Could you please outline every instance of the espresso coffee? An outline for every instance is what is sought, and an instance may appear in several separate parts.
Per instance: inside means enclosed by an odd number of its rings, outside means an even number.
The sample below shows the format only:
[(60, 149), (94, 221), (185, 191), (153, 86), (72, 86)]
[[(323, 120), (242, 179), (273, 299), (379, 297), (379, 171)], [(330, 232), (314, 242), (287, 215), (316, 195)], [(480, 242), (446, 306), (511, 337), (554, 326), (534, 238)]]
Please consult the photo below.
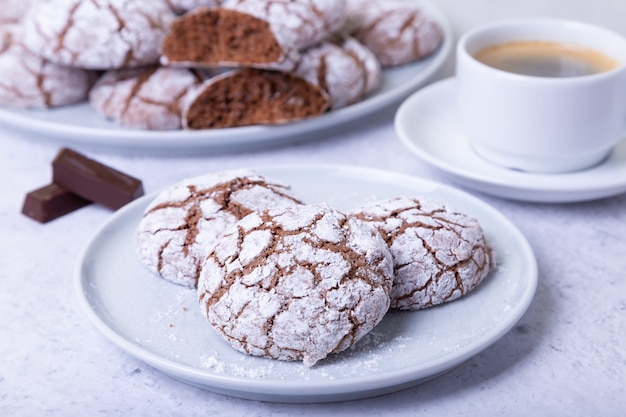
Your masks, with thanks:
[(474, 56), (478, 61), (490, 66), (505, 71), (525, 75), (544, 77), (575, 77), (596, 74), (614, 69), (619, 65), (614, 59), (595, 50), (579, 46), (555, 42), (541, 41), (520, 41), (493, 45), (477, 52)]

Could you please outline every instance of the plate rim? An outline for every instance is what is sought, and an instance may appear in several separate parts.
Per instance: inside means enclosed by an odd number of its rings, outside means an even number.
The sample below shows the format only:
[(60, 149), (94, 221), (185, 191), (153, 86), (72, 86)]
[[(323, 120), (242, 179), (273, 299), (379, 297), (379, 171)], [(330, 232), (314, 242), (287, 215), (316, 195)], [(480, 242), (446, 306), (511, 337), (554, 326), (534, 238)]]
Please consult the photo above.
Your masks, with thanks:
[[(427, 84), (442, 67), (451, 55), (454, 43), (454, 32), (450, 19), (433, 0), (404, 0), (424, 7), (430, 16), (440, 25), (443, 35), (442, 43), (434, 53), (423, 60), (412, 62), (406, 65), (426, 64), (423, 70), (403, 84), (387, 91), (382, 91), (351, 105), (323, 115), (278, 126), (255, 125), (231, 128), (191, 131), (182, 129), (161, 131), (127, 128), (113, 125), (109, 128), (68, 125), (61, 122), (42, 119), (33, 124), (33, 117), (28, 115), (29, 110), (0, 107), (0, 121), (7, 126), (31, 133), (44, 133), (45, 137), (41, 139), (51, 138), (72, 145), (107, 149), (112, 151), (137, 150), (150, 154), (157, 153), (174, 152), (178, 155), (201, 149), (207, 151), (230, 151), (244, 148), (251, 149), (289, 142), (294, 142), (314, 138), (316, 134), (354, 121), (401, 101), (421, 87)], [(86, 106), (85, 101), (65, 107)], [(384, 70), (393, 71), (399, 67), (392, 67)], [(44, 108), (32, 111), (46, 112)]]
[[(546, 202), (561, 202), (582, 201), (615, 195), (626, 191), (626, 177), (621, 179), (617, 176), (612, 177), (606, 176), (605, 183), (600, 185), (590, 183), (581, 185), (576, 179), (590, 172), (600, 169), (609, 161), (611, 157), (596, 166), (583, 171), (555, 174), (527, 173), (511, 170), (489, 164), (492, 169), (507, 174), (502, 176), (492, 176), (455, 165), (440, 157), (421, 146), (421, 142), (406, 126), (414, 109), (427, 100), (429, 96), (437, 94), (449, 94), (456, 82), (456, 77), (452, 76), (434, 82), (410, 95), (399, 107), (394, 117), (394, 125), (397, 135), (402, 143), (415, 155), (428, 164), (453, 176), (467, 185), (489, 194), (529, 201)], [(513, 192), (518, 191), (531, 193), (534, 195), (525, 195), (513, 196), (482, 187), (481, 184), (505, 188)], [(626, 148), (626, 138), (616, 146)], [(510, 181), (511, 176), (518, 178), (515, 182)]]
[(520, 230), (505, 216), (494, 207), (474, 196), (450, 186), (422, 178), (381, 169), (333, 164), (285, 164), (273, 166), (259, 166), (251, 169), (264, 174), (279, 171), (332, 169), (342, 174), (357, 175), (361, 178), (376, 178), (382, 175), (391, 175), (395, 179), (408, 180), (410, 188), (425, 186), (433, 187), (468, 201), (495, 218), (500, 226), (506, 226), (507, 233), (514, 235), (515, 243), (521, 246), (524, 254), (518, 254), (524, 261), (525, 270), (521, 281), (526, 285), (526, 291), (507, 316), (506, 325), (493, 328), (467, 348), (451, 352), (424, 363), (420, 367), (409, 372), (405, 369), (362, 376), (328, 380), (297, 381), (295, 385), (293, 380), (266, 380), (211, 373), (206, 370), (178, 363), (133, 343), (110, 327), (92, 306), (87, 296), (89, 279), (83, 273), (84, 263), (107, 230), (140, 206), (146, 205), (154, 198), (158, 191), (146, 195), (128, 204), (116, 212), (93, 233), (79, 255), (74, 270), (74, 287), (82, 309), (101, 334), (128, 354), (170, 376), (207, 390), (243, 398), (282, 402), (326, 402), (370, 397), (372, 392), (397, 391), (396, 387), (416, 385), (455, 367), (492, 345), (511, 329), (526, 312), (535, 294), (538, 278), (537, 262), (531, 246)]

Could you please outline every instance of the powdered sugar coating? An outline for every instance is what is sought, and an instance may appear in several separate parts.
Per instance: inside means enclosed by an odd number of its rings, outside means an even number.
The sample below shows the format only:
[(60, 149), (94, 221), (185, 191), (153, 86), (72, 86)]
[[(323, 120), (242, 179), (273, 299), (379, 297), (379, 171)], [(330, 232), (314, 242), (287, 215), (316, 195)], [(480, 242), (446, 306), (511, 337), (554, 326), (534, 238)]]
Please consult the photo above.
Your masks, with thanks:
[(351, 212), (350, 214), (375, 226), (386, 241), (393, 257), (395, 273), (394, 284), (390, 295), (392, 308), (407, 310), (417, 310), (454, 300), (466, 294), (480, 284), (495, 265), (495, 257), (477, 220), (472, 217), (449, 208), (442, 203), (424, 198), (400, 198), (373, 202)]
[(24, 17), (24, 44), (34, 53), (55, 63), (99, 70), (146, 65), (157, 63), (159, 58), (159, 47), (169, 23), (176, 16), (163, 0), (101, 0), (93, 1), (71, 0), (37, 0)]
[(173, 11), (180, 14), (184, 13), (199, 7), (216, 7), (221, 4), (221, 0), (165, 0), (166, 2)]
[(207, 77), (196, 71), (179, 68), (156, 67), (111, 70), (102, 75), (90, 91), (89, 98), (90, 103), (97, 112), (123, 125), (136, 128), (159, 130), (180, 129), (182, 109), (187, 95)]
[(383, 80), (381, 64), (375, 54), (368, 48), (355, 38), (348, 36), (344, 36), (341, 45), (347, 52), (354, 55), (362, 64), (364, 69), (366, 82), (365, 89), (365, 93), (366, 95), (375, 91), (382, 85)]
[(325, 205), (307, 205), (296, 207), (281, 207), (249, 214), (227, 230), (204, 263), (197, 288), (201, 310), (213, 328), (235, 348), (243, 353), (283, 360), (303, 360), (305, 366), (309, 367), (330, 354), (342, 351), (353, 345), (380, 322), (389, 307), (389, 290), (393, 279), (391, 256), (385, 243), (375, 229), (363, 222), (351, 218)]
[(367, 94), (380, 87), (382, 80), (381, 68), (374, 54), (354, 38), (336, 36), (324, 42), (303, 52), (302, 58), (294, 72), (302, 77), (312, 84), (318, 86), (327, 92), (331, 99), (331, 109), (337, 109), (352, 104), (360, 100)]
[(346, 24), (347, 32), (359, 40), (375, 54), (383, 67), (395, 66), (421, 59), (431, 54), (443, 40), (443, 35), (440, 27), (435, 21), (427, 16), (419, 6), (405, 2), (392, 0), (347, 0), (347, 9), (348, 23)]
[(88, 92), (96, 78), (95, 72), (78, 68), (56, 65), (29, 52), (19, 42), (21, 30), (20, 25), (11, 25), (5, 24), (0, 29), (0, 106), (35, 109), (56, 107), (76, 103), (86, 99)]
[(32, 0), (0, 0), (0, 23), (15, 23), (20, 21), (26, 13), (32, 2)]
[(345, 22), (345, 0), (302, 0), (298, 1), (286, 0), (224, 0), (221, 7), (250, 14), (268, 22), (272, 28), (279, 42), (286, 49), (292, 49), (301, 50), (316, 44), (339, 30)]
[(290, 194), (287, 186), (273, 181), (250, 170), (234, 170), (209, 174), (184, 180), (177, 184), (162, 191), (150, 204), (146, 209), (136, 231), (135, 244), (141, 262), (151, 271), (165, 279), (184, 286), (196, 287), (201, 263), (210, 251), (225, 228), (253, 211), (281, 205), (296, 205), (301, 203)]

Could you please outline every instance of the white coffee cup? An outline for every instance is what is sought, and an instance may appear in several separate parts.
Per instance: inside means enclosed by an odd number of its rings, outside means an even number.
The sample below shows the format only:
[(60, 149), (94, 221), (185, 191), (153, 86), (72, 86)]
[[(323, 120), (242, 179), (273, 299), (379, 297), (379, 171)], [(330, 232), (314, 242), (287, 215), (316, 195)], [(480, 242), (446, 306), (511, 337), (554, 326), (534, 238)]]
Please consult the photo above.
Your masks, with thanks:
[[(558, 173), (588, 168), (602, 161), (625, 136), (626, 130), (626, 39), (606, 29), (574, 21), (546, 18), (526, 18), (494, 22), (474, 29), (463, 35), (457, 45), (456, 83), (457, 87), (457, 107), (461, 126), (468, 137), (474, 150), (485, 159), (497, 165), (531, 172)], [(544, 44), (562, 44), (591, 49), (614, 61), (615, 67), (595, 74), (567, 77), (526, 75), (495, 68), (478, 60), (474, 55), (491, 46), (523, 42), (538, 42)]]

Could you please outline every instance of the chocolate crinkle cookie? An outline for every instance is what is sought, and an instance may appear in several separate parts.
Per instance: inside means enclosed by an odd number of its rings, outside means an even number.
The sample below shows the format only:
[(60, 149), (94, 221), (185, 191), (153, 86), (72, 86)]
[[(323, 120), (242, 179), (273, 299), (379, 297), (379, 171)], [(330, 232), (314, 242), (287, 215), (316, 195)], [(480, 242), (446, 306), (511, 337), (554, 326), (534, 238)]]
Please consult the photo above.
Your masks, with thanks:
[(441, 203), (423, 198), (403, 197), (369, 203), (349, 213), (353, 217), (366, 221), (377, 228), (387, 243), (393, 258), (395, 274), (394, 283), (390, 295), (392, 308), (407, 310), (418, 310), (457, 299), (466, 294), (479, 285), (495, 265), (495, 255), (485, 238), (482, 228), (476, 219), (468, 215), (457, 212)]
[(72, 0), (35, 0), (23, 19), (24, 29), (24, 43), (33, 53), (57, 64), (100, 70), (156, 64), (159, 60), (161, 43), (169, 24), (175, 15), (164, 0), (104, 0), (94, 1)]
[(18, 24), (2, 24), (0, 28), (0, 106), (30, 109), (37, 109), (57, 107), (76, 103), (85, 100), (90, 89), (97, 77), (96, 73), (92, 71), (55, 64), (31, 53), (24, 46), (21, 42), (22, 36), (22, 26)]
[(175, 19), (163, 42), (161, 62), (165, 65), (196, 67), (247, 67), (287, 71), (291, 71), (300, 59), (300, 51), (316, 44), (340, 29), (345, 21), (344, 0), (304, 0), (300, 1), (282, 0), (224, 0), (219, 8), (202, 7), (197, 8)]
[(302, 52), (302, 56), (294, 72), (312, 84), (318, 86), (329, 94), (331, 105), (331, 109), (335, 110), (357, 102), (362, 99), (368, 94), (378, 89), (382, 83), (382, 73), (380, 65), (377, 59), (371, 51), (354, 38), (346, 36), (336, 35)]
[(217, 241), (220, 234), (230, 225), (252, 212), (276, 206), (301, 204), (299, 200), (292, 196), (288, 186), (271, 180), (250, 170), (235, 170), (209, 174), (184, 180), (162, 191), (146, 208), (135, 234), (135, 246), (141, 261), (147, 269), (167, 280), (185, 286), (192, 287), (196, 286), (202, 262)]
[(328, 110), (330, 103), (329, 95), (319, 87), (308, 82), (295, 74), (276, 71), (248, 68), (223, 72), (207, 80), (189, 94), (183, 109), (182, 124), (185, 129), (223, 128), (262, 124), (267, 125), (276, 125), (320, 115)]
[(89, 101), (91, 105), (97, 112), (119, 124), (130, 127), (153, 130), (167, 130), (178, 129), (182, 127), (181, 119), (186, 97), (210, 75), (197, 70), (180, 68), (171, 68), (155, 66), (150, 67), (130, 68), (106, 71), (95, 83), (89, 94)]
[(345, 22), (345, 0), (223, 0), (222, 7), (247, 13), (265, 21), (272, 27), (281, 43), (287, 47), (301, 50), (318, 43), (339, 30)]
[(279, 207), (249, 214), (224, 232), (220, 240), (204, 262), (198, 285), (200, 308), (214, 330), (236, 349), (247, 354), (289, 361), (302, 360), (305, 366), (310, 367), (330, 354), (343, 351), (353, 345), (382, 320), (389, 307), (389, 293), (393, 278), (392, 259), (386, 244), (374, 227), (344, 214), (326, 205), (303, 205), (296, 207)]
[(423, 11), (420, 6), (409, 2), (390, 0), (347, 0), (347, 22), (344, 28), (346, 32), (360, 41), (374, 53), (383, 67), (390, 67), (404, 64), (424, 58), (432, 54), (441, 43), (443, 39), (443, 34), (439, 25)]

